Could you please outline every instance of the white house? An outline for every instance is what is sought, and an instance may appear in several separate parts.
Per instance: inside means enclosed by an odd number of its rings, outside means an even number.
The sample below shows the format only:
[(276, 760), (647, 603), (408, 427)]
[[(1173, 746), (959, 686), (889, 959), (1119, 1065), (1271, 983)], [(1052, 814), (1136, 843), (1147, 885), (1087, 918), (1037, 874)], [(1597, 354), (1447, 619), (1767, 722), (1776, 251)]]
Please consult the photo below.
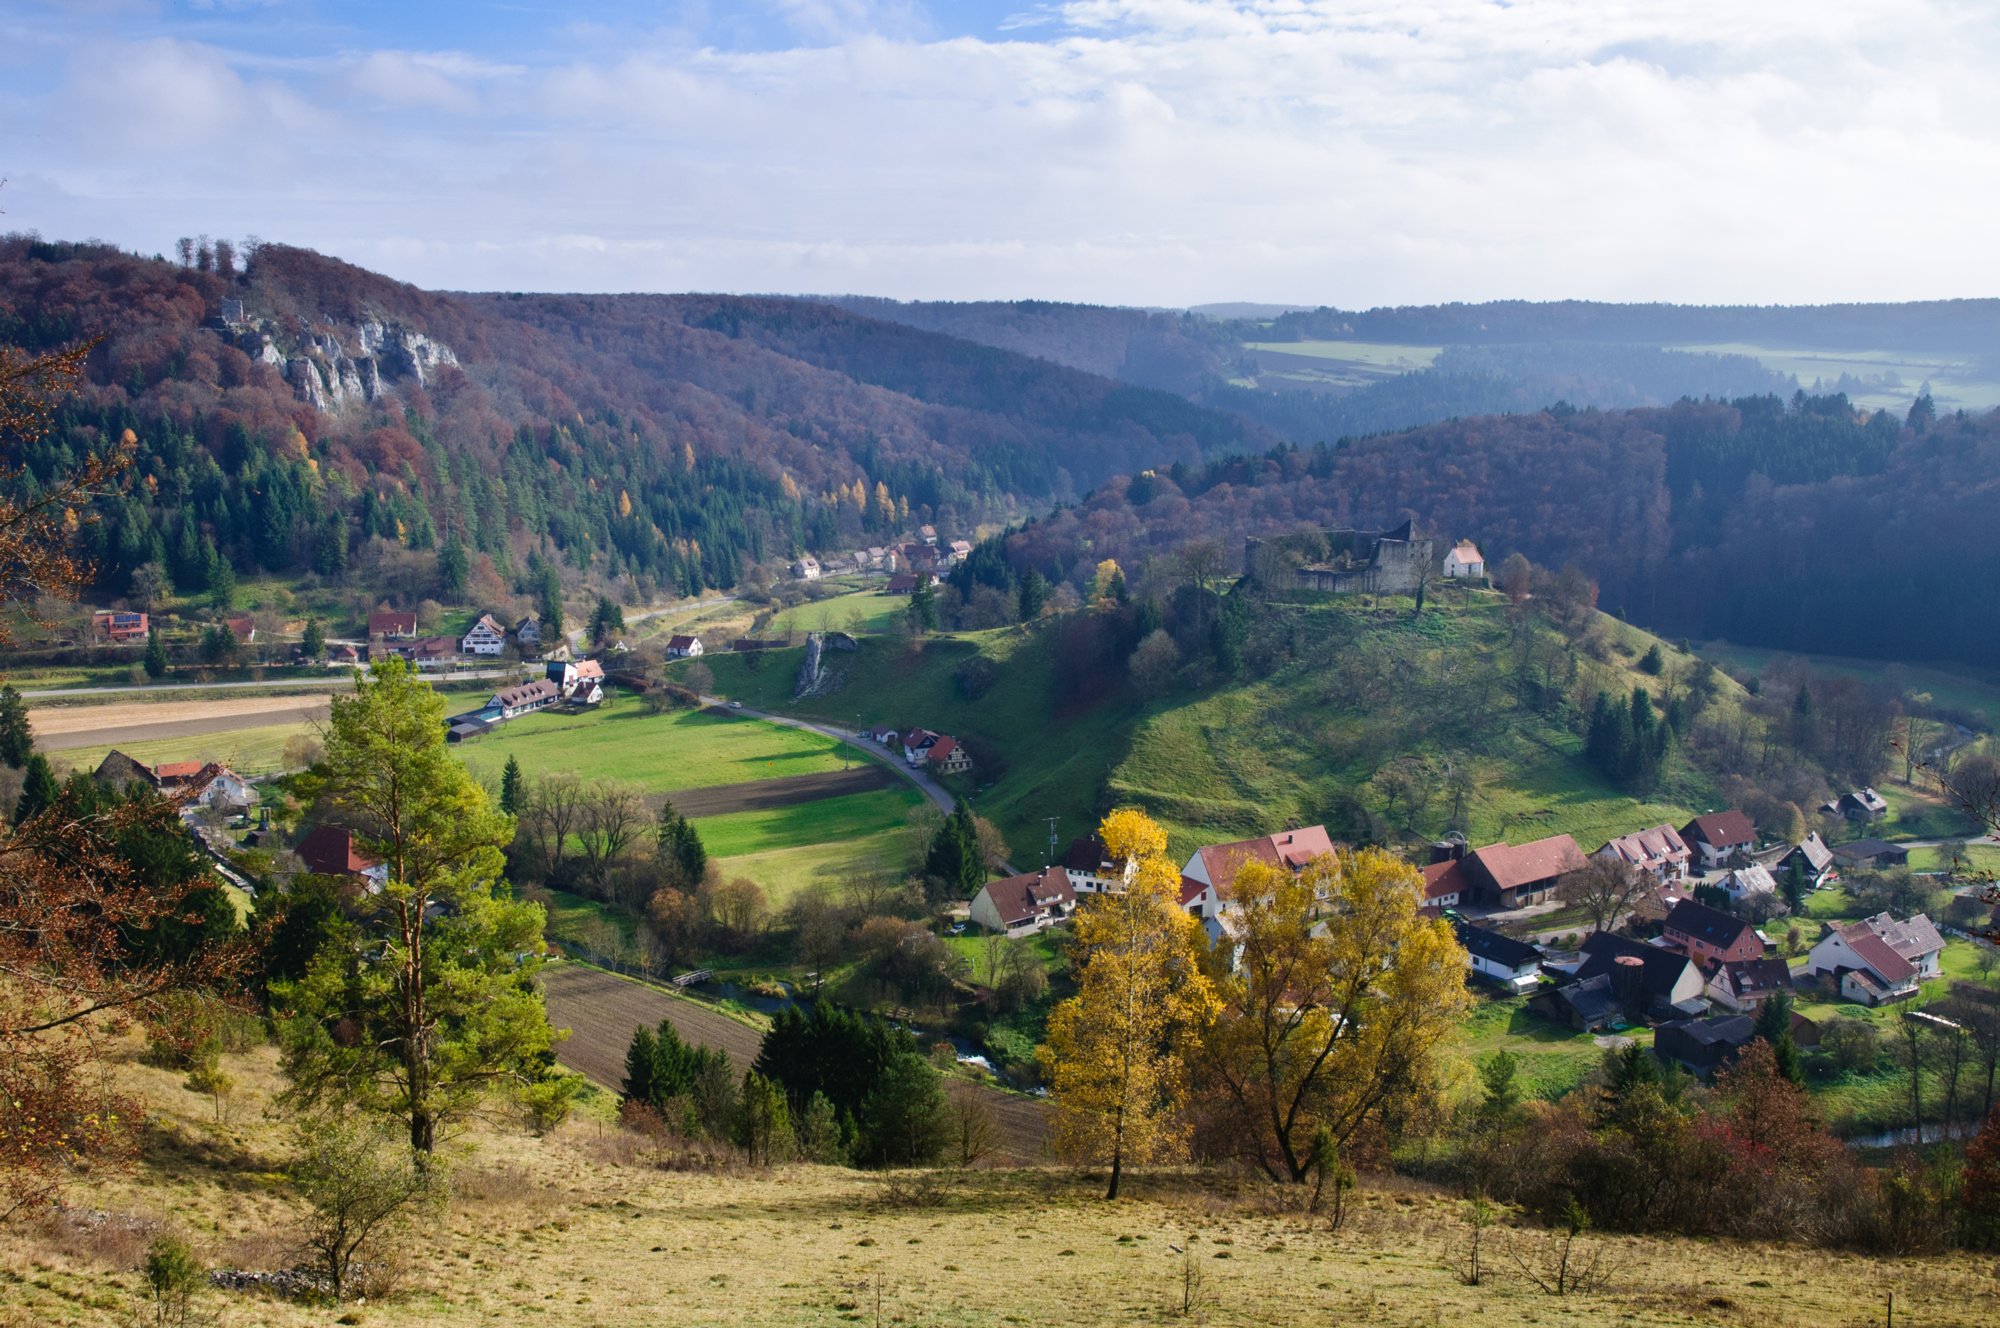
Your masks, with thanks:
[(1676, 830), (1668, 824), (1623, 835), (1607, 841), (1594, 856), (1622, 862), (1661, 881), (1676, 880), (1686, 875), (1692, 852)]
[(501, 719), (511, 719), (546, 707), (561, 699), (562, 694), (555, 682), (541, 679), (500, 690), (493, 694), (483, 709), (497, 713)]
[(506, 640), (506, 631), (490, 612), (481, 615), (464, 636), (460, 644), (462, 653), (479, 656), (496, 656), (502, 653)]
[(821, 578), (823, 570), (817, 559), (810, 555), (805, 555), (790, 565), (790, 573), (793, 577), (808, 581), (815, 581)]
[(1732, 870), (1720, 881), (1720, 887), (1728, 893), (1733, 901), (1740, 903), (1755, 895), (1771, 895), (1776, 893), (1776, 883), (1770, 871), (1762, 865), (1753, 865)]
[(699, 658), (706, 651), (703, 643), (698, 637), (690, 635), (676, 635), (671, 637), (666, 647), (666, 655), (675, 658)]
[(906, 764), (913, 767), (920, 767), (927, 762), (931, 748), (944, 736), (923, 728), (915, 728), (902, 735), (901, 741)]
[(605, 675), (602, 664), (597, 660), (550, 661), (546, 668), (546, 681), (556, 688), (561, 698), (576, 704), (596, 704), (602, 700)]
[(1182, 869), (1182, 905), (1208, 919), (1227, 906), (1229, 892), (1239, 867), (1252, 857), (1271, 866), (1281, 866), (1295, 873), (1303, 870), (1310, 861), (1336, 851), (1324, 826), (1311, 826), (1253, 839), (1198, 848)]
[(1470, 539), (1460, 539), (1447, 554), (1443, 562), (1443, 575), (1449, 579), (1478, 579), (1485, 577), (1485, 565), (1483, 555), (1475, 544)]
[(1728, 1009), (1741, 1013), (1752, 1012), (1765, 1000), (1780, 990), (1790, 990), (1791, 983), (1788, 965), (1781, 957), (1722, 962), (1708, 973), (1704, 995)]
[(1532, 945), (1490, 930), (1461, 923), (1454, 929), (1466, 953), (1470, 969), (1494, 982), (1510, 993), (1519, 994), (1535, 989), (1540, 983), (1541, 953)]
[(1795, 861), (1809, 891), (1824, 888), (1835, 874), (1835, 861), (1832, 853), (1818, 832), (1813, 832), (1770, 864), (1774, 878), (1790, 876)]
[(1137, 864), (1132, 860), (1119, 861), (1112, 858), (1108, 850), (1096, 835), (1073, 839), (1063, 859), (1063, 867), (1073, 889), (1078, 893), (1123, 893), (1128, 889)]
[(1920, 982), (1939, 977), (1943, 941), (1926, 915), (1918, 914), (1906, 921), (1897, 921), (1884, 912), (1857, 923), (1832, 926), (1808, 954), (1808, 973), (1836, 977), (1843, 996), (1872, 1006), (1913, 996)]
[(1731, 858), (1740, 855), (1747, 858), (1755, 846), (1756, 836), (1754, 825), (1741, 810), (1732, 809), (1696, 817), (1679, 830), (1680, 837), (1699, 855), (1703, 870), (1716, 870), (1726, 865)]
[(1059, 867), (1048, 867), (1037, 873), (1024, 874), (988, 882), (972, 900), (969, 911), (970, 920), (988, 931), (1014, 935), (1030, 934), (1067, 918), (1075, 906), (1076, 896), (1065, 871)]

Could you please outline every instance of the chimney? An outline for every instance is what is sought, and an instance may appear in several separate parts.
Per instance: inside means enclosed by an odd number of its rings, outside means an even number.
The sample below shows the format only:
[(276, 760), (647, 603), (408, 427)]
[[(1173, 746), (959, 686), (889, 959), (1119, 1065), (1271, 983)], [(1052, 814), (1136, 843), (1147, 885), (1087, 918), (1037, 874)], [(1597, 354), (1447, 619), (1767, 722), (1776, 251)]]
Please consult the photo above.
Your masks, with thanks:
[(1621, 955), (1614, 960), (1612, 979), (1613, 989), (1619, 1000), (1629, 1008), (1637, 1009), (1643, 1004), (1643, 976), (1644, 962), (1639, 956)]

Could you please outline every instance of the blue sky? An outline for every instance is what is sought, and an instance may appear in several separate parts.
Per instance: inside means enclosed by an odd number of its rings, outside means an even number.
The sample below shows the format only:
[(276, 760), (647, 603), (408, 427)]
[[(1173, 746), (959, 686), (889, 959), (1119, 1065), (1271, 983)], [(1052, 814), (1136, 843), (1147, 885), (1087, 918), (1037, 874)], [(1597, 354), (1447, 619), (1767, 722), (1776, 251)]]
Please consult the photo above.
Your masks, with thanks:
[(486, 289), (852, 291), (912, 298), (1048, 298), (1165, 305), (1236, 299), (1352, 305), (1514, 297), (1781, 302), (2000, 295), (2000, 259), (1989, 239), (2000, 191), (2000, 6), (1972, 0), (751, 0), (571, 5), (430, 0), (0, 0), (0, 226), (166, 252), (179, 234), (253, 235), (307, 245), (427, 286)]

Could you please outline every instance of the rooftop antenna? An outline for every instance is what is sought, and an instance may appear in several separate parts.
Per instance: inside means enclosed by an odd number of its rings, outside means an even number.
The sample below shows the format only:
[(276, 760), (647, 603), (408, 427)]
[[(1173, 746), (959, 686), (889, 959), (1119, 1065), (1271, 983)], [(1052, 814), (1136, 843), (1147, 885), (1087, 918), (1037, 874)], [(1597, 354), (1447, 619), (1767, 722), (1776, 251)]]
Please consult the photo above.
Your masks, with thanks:
[(1046, 820), (1049, 827), (1048, 854), (1045, 866), (1052, 866), (1057, 842), (1057, 835), (1056, 831), (1057, 817), (1049, 816)]

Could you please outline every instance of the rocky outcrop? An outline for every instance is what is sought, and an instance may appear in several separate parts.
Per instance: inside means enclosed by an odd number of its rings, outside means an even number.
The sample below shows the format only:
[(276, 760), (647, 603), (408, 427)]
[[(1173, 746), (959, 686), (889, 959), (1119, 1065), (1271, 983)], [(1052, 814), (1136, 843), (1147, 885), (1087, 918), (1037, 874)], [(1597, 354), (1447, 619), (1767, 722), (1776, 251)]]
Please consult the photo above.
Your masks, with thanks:
[(389, 394), (396, 380), (409, 379), (427, 387), (440, 367), (459, 365), (454, 350), (420, 332), (375, 320), (365, 320), (348, 331), (322, 329), (306, 336), (301, 354), (284, 361), (286, 377), (292, 383), (296, 397), (322, 411), (334, 411), (352, 402), (374, 402)]

